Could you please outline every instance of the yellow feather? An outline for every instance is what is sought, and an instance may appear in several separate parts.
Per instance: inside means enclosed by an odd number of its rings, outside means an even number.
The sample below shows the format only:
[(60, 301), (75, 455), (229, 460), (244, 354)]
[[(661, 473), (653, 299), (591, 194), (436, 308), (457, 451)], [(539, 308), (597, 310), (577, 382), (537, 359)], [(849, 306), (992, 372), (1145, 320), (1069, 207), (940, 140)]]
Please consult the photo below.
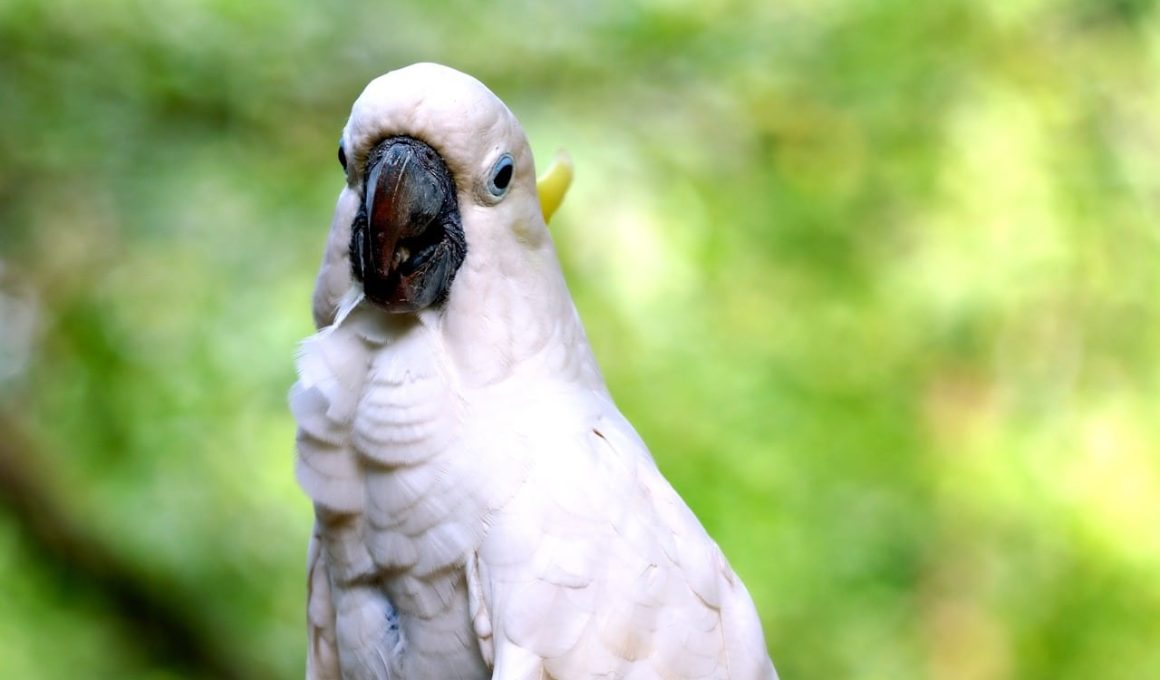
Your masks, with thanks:
[(573, 173), (573, 166), (571, 158), (565, 151), (559, 150), (547, 171), (537, 180), (537, 188), (543, 217), (547, 224), (560, 205), (572, 181)]

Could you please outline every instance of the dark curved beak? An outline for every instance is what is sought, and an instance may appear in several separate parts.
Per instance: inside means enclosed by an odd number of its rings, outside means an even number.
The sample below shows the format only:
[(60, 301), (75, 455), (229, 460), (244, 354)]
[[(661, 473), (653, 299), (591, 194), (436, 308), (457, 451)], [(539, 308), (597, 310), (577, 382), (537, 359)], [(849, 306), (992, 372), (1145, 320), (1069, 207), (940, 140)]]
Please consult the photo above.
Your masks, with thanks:
[(430, 147), (414, 139), (398, 138), (387, 142), (378, 159), (374, 160), (367, 177), (365, 198), (368, 232), (367, 251), (364, 255), (369, 270), (384, 280), (396, 273), (400, 265), (412, 256), (407, 247), (401, 247), (400, 242), (421, 237), (439, 215), (447, 198), (446, 178), (440, 176), (443, 171), (441, 160), (437, 165), (431, 161), (439, 158)]
[(452, 282), (465, 257), (466, 245), (454, 180), (444, 161), (430, 145), (411, 137), (399, 136), (383, 140), (370, 152), (365, 173), (364, 202), (352, 224), (350, 251), (353, 276), (360, 281), (369, 300), (391, 313), (413, 312), (439, 303), (447, 297)]

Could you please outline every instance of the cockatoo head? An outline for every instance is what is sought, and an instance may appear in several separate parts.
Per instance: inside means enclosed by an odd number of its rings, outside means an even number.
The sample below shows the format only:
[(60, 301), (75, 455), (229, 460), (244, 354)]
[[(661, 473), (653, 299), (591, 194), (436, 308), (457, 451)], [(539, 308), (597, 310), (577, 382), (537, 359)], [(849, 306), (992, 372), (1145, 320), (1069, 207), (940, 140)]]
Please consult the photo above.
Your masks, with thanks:
[[(478, 80), (445, 66), (422, 63), (393, 71), (372, 81), (357, 99), (342, 136), (338, 157), (346, 172), (347, 191), (358, 204), (345, 206), (353, 215), (350, 222), (349, 256), (353, 277), (361, 283), (368, 299), (391, 313), (413, 312), (444, 303), (460, 270), (511, 259), (513, 249), (533, 249), (547, 237), (537, 192), (532, 154), (522, 128), (507, 107)], [(345, 209), (340, 198), (339, 215)]]

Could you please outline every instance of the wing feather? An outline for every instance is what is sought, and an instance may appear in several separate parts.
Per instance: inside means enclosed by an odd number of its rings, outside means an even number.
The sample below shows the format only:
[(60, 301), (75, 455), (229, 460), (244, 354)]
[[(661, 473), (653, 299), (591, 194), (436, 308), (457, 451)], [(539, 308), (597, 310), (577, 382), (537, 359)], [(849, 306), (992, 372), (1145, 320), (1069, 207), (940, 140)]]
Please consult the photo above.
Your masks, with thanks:
[(539, 656), (550, 677), (729, 678), (775, 678), (753, 605), (714, 542), (658, 470), (640, 439), (608, 400), (606, 408), (595, 420), (573, 424), (571, 438), (561, 445), (558, 421), (546, 435), (544, 448), (520, 491), (498, 513), (480, 552), (481, 570), (491, 581), (480, 590), (491, 595), (483, 607), (490, 612), (497, 658), (502, 658), (505, 644)]

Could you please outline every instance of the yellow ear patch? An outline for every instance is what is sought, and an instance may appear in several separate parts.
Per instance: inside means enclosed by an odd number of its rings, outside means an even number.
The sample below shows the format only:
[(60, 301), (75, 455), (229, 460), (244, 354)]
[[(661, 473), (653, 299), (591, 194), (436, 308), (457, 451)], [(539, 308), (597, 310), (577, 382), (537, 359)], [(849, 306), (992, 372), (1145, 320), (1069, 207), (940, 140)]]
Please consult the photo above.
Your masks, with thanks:
[(560, 206), (573, 178), (573, 166), (571, 158), (565, 151), (559, 150), (548, 169), (537, 180), (537, 190), (545, 223), (548, 223), (553, 215)]

